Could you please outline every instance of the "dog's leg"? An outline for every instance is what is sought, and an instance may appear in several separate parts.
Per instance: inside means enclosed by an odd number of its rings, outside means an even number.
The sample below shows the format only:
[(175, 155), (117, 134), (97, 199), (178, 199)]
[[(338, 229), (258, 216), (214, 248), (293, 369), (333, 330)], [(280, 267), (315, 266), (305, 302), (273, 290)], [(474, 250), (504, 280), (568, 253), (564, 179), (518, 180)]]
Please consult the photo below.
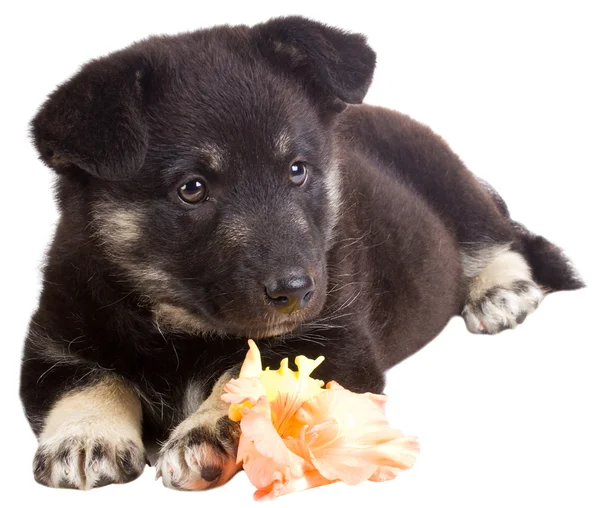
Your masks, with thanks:
[(494, 334), (508, 328), (514, 328), (536, 309), (544, 296), (543, 291), (533, 279), (529, 265), (521, 254), (511, 249), (508, 244), (485, 247), (476, 251), (463, 252), (463, 271), (468, 284), (465, 304), (462, 315), (470, 332), (480, 334)]
[(107, 377), (87, 387), (70, 391), (59, 397), (48, 412), (38, 439), (39, 445), (34, 461), (34, 476), (38, 482), (48, 486), (87, 489), (113, 483), (124, 483), (139, 477), (145, 465), (145, 457), (141, 434), (142, 413), (139, 398), (133, 389), (118, 377)]
[(373, 161), (387, 160), (390, 169), (395, 168), (402, 184), (407, 184), (420, 195), (454, 235), (463, 254), (463, 269), (467, 285), (466, 299), (462, 314), (470, 331), (476, 333), (496, 333), (506, 328), (516, 326), (538, 306), (545, 292), (580, 288), (584, 285), (567, 259), (558, 247), (512, 220), (507, 205), (499, 194), (489, 184), (472, 174), (445, 141), (428, 128), (403, 115), (367, 106), (349, 110), (349, 115), (355, 115), (352, 134), (355, 144), (367, 154), (373, 154)]
[(158, 476), (162, 476), (164, 486), (186, 490), (201, 490), (221, 485), (228, 481), (239, 469), (236, 463), (236, 456), (240, 432), (239, 425), (228, 418), (228, 405), (220, 399), (226, 383), (237, 376), (237, 371), (231, 370), (222, 375), (213, 388), (210, 396), (200, 405), (199, 409), (176, 427), (160, 451), (156, 466)]

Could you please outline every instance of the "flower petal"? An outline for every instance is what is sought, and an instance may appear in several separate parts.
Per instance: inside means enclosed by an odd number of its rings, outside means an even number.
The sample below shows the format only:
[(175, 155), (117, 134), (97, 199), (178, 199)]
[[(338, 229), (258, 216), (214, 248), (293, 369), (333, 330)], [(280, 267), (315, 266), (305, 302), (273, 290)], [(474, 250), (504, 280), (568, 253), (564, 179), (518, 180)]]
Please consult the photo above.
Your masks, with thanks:
[(275, 482), (267, 488), (257, 490), (254, 494), (254, 500), (271, 500), (282, 495), (312, 488), (332, 483), (334, 482), (325, 478), (317, 471), (317, 470), (313, 469), (305, 472), (303, 476), (291, 479), (285, 483)]
[(321, 356), (314, 361), (302, 356), (296, 358), (297, 371), (291, 371), (287, 357), (280, 362), (280, 368), (275, 372), (267, 368), (261, 375), (261, 380), (265, 388), (266, 395), (271, 405), (275, 427), (280, 435), (286, 435), (295, 413), (305, 401), (313, 397), (322, 391), (323, 381), (309, 377), (310, 375), (325, 359)]
[(262, 371), (262, 365), (260, 352), (256, 344), (252, 339), (248, 341), (249, 348), (244, 361), (241, 368), (240, 373), (240, 378), (247, 377), (259, 377)]
[(278, 463), (284, 464), (290, 461), (289, 451), (275, 430), (271, 418), (270, 406), (265, 396), (259, 398), (256, 405), (252, 408), (244, 408), (242, 419), (240, 423), (242, 433), (248, 440), (252, 441), (258, 453), (272, 458)]
[(250, 407), (254, 406), (260, 397), (265, 395), (264, 387), (259, 377), (253, 377), (249, 378), (238, 378), (227, 383), (224, 388), (225, 392), (220, 399), (230, 404), (228, 414), (230, 419), (234, 421), (240, 421), (242, 417), (242, 409), (245, 407)]
[(267, 367), (260, 375), (266, 391), (268, 400), (271, 402), (275, 400), (279, 394), (292, 394), (303, 401), (308, 399), (322, 391), (323, 381), (309, 377), (310, 375), (324, 360), (322, 356), (314, 360), (311, 360), (303, 356), (298, 356), (295, 361), (299, 371), (292, 371), (289, 367), (289, 362), (286, 357), (281, 361), (279, 369), (275, 371), (271, 370)]
[(238, 452), (237, 462), (243, 462), (243, 466), (251, 482), (257, 489), (266, 493), (279, 490), (292, 479), (302, 477), (304, 473), (304, 460), (289, 450), (275, 430), (271, 420), (270, 408), (266, 397), (262, 396), (254, 407), (243, 409), (243, 416), (240, 424), (242, 432)]
[(326, 391), (305, 402), (296, 415), (294, 430), (299, 438), (304, 440), (310, 451), (310, 458), (315, 468), (326, 478), (331, 480), (339, 479), (349, 484), (355, 484), (373, 477), (380, 479), (391, 475), (391, 470), (386, 468), (406, 469), (412, 466), (418, 452), (418, 446), (413, 438), (407, 438), (398, 430), (391, 429), (383, 413), (383, 405), (385, 401), (382, 397), (371, 394), (357, 394), (337, 387)]
[(375, 472), (368, 480), (378, 482), (394, 479), (399, 473), (402, 469), (384, 466), (383, 466), (378, 468)]

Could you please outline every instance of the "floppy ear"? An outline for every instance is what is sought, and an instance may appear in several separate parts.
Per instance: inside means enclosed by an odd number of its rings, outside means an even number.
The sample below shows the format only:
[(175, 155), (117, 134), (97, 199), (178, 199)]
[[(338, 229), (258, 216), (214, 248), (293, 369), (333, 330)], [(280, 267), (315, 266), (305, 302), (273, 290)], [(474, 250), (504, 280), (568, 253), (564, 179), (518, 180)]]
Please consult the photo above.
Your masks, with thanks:
[(84, 66), (81, 71), (54, 91), (43, 105), (31, 123), (31, 132), (42, 161), (59, 172), (68, 171), (77, 167), (103, 179), (116, 180), (127, 178), (143, 164), (147, 147), (147, 130), (143, 110), (143, 83), (146, 73), (141, 57), (131, 54), (118, 53), (93, 61)]
[(360, 34), (346, 32), (299, 16), (292, 16), (273, 19), (255, 27), (259, 40), (259, 46), (268, 59), (277, 66), (293, 73), (309, 84), (348, 103), (361, 103), (370, 85), (376, 62), (376, 55), (366, 42), (366, 37)]

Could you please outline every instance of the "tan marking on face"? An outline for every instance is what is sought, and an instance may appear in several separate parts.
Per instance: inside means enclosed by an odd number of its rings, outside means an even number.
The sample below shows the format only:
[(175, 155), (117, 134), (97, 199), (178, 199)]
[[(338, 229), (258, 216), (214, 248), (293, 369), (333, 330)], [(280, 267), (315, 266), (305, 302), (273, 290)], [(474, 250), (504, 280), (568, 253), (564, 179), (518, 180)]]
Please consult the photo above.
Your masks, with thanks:
[(178, 330), (193, 333), (206, 333), (213, 329), (200, 318), (181, 307), (166, 303), (159, 303), (154, 306), (154, 312), (155, 318), (159, 326), (174, 330)]
[(329, 230), (327, 237), (331, 239), (333, 230), (339, 219), (342, 204), (341, 185), (341, 178), (339, 168), (336, 162), (335, 162), (326, 169), (325, 178), (325, 186), (327, 195), (330, 218)]
[(144, 215), (144, 209), (137, 207), (126, 207), (109, 202), (105, 202), (95, 206), (94, 211), (94, 221), (96, 229), (96, 234), (109, 249), (112, 254), (118, 257), (129, 250), (131, 246), (137, 242), (141, 237), (141, 226)]
[(197, 147), (192, 147), (195, 152), (200, 154), (207, 159), (209, 164), (212, 169), (216, 171), (220, 171), (224, 169), (226, 160), (226, 152), (215, 144), (208, 143)]
[(257, 331), (259, 330), (253, 331), (252, 336), (253, 339), (258, 340), (266, 338), (275, 337), (291, 332), (299, 323), (297, 322), (291, 322), (285, 324), (275, 325), (270, 327), (265, 330)]
[(132, 243), (136, 241), (140, 238), (140, 229), (139, 225), (141, 221), (141, 214), (139, 210), (131, 209), (116, 209), (105, 217), (107, 227), (111, 229), (112, 236), (116, 237), (117, 241), (122, 244), (127, 243)]
[(291, 138), (289, 134), (284, 131), (279, 134), (275, 140), (274, 145), (275, 145), (275, 149), (280, 156), (284, 156), (290, 152), (291, 146)]
[(236, 246), (242, 246), (246, 244), (252, 232), (251, 227), (240, 217), (234, 217), (229, 219), (226, 221), (222, 221), (218, 226), (216, 233), (216, 235), (229, 245)]
[(286, 213), (289, 218), (290, 223), (291, 223), (297, 227), (300, 233), (307, 234), (310, 232), (310, 228), (309, 223), (301, 207), (289, 205), (288, 209)]
[(155, 267), (149, 266), (143, 273), (143, 277), (147, 279), (162, 282), (169, 282), (171, 279), (168, 273), (160, 269)]
[(126, 263), (121, 263), (121, 266), (127, 270), (131, 276), (138, 284), (142, 290), (146, 290), (157, 287), (163, 289), (168, 288), (170, 283), (172, 282), (172, 277), (165, 271), (159, 268), (148, 265), (148, 266)]

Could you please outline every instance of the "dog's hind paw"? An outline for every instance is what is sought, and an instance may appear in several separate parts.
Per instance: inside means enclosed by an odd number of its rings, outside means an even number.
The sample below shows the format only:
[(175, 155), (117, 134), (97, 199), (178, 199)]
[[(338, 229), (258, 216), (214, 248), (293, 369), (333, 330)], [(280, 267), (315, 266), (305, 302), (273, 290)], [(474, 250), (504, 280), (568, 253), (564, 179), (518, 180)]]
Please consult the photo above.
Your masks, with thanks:
[(494, 334), (509, 328), (514, 328), (523, 322), (527, 316), (535, 310), (543, 298), (543, 292), (534, 282), (526, 280), (514, 281), (509, 287), (493, 287), (476, 300), (469, 300), (462, 311), (462, 315), (470, 332), (478, 334)]

